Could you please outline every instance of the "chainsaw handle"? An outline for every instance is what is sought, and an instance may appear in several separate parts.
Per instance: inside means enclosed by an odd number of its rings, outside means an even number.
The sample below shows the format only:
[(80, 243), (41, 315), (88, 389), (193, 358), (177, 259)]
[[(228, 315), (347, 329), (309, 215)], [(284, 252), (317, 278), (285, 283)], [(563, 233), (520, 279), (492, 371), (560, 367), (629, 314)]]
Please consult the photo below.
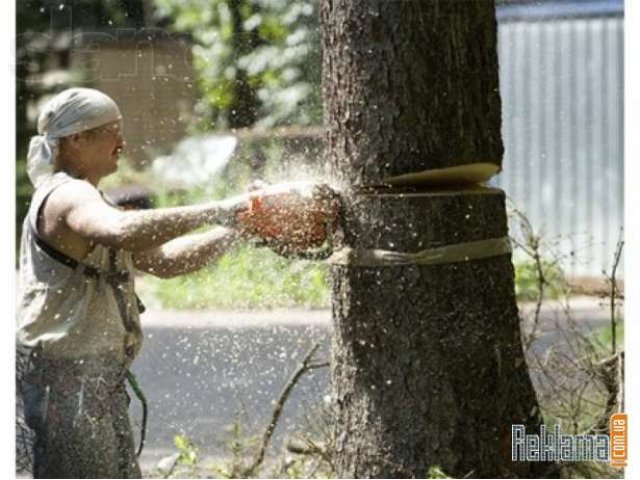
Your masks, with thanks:
[(265, 247), (270, 249), (282, 257), (292, 259), (314, 261), (321, 261), (325, 260), (331, 256), (333, 252), (333, 247), (330, 242), (326, 242), (326, 245), (320, 248), (300, 251), (296, 250), (287, 249), (276, 243), (261, 239), (259, 239), (252, 242), (255, 247)]
[(227, 227), (242, 230), (241, 226), (242, 216), (251, 211), (255, 206), (259, 205), (260, 200), (260, 196), (257, 192), (261, 189), (254, 188), (250, 185), (246, 192), (241, 194), (226, 198), (216, 202), (216, 207), (212, 217), (212, 222)]

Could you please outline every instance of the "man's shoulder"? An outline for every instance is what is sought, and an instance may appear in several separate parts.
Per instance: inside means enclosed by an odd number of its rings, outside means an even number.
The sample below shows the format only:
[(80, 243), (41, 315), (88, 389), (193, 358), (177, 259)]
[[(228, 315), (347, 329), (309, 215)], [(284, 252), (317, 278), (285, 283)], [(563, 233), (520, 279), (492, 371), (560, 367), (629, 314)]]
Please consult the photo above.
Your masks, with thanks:
[(51, 191), (47, 203), (58, 208), (55, 210), (63, 210), (74, 207), (101, 200), (100, 193), (98, 189), (85, 180), (75, 178), (68, 176), (64, 180)]

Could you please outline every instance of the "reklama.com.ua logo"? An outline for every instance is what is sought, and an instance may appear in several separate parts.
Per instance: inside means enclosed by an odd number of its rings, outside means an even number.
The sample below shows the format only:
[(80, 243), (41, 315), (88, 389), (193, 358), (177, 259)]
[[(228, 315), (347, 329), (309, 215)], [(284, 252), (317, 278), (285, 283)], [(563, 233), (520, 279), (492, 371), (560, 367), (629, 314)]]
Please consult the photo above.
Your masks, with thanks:
[(536, 433), (527, 433), (524, 425), (512, 425), (512, 461), (526, 461), (530, 462), (543, 461), (568, 462), (587, 461), (609, 462), (613, 467), (622, 468), (626, 466), (627, 456), (627, 415), (623, 413), (616, 413), (610, 417), (610, 434), (595, 434), (571, 435), (562, 433), (560, 426), (556, 424), (550, 432), (545, 425), (540, 426), (540, 431)]

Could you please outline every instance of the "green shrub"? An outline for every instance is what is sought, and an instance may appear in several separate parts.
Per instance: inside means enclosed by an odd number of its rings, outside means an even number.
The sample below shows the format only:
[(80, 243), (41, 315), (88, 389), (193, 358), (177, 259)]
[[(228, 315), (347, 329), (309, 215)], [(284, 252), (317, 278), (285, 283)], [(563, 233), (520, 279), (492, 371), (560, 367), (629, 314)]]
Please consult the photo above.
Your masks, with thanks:
[[(534, 261), (530, 260), (515, 263), (515, 290), (518, 301), (532, 301), (537, 300), (540, 294), (539, 277), (540, 273)], [(543, 292), (543, 299), (550, 299), (557, 298), (566, 292), (566, 285), (563, 272), (557, 263), (542, 260), (540, 270), (544, 279)]]
[(216, 264), (191, 274), (164, 280), (146, 276), (141, 279), (141, 291), (144, 298), (150, 305), (172, 309), (195, 309), (218, 308), (224, 309), (247, 308), (287, 308), (294, 307), (321, 308), (329, 306), (330, 292), (328, 285), (328, 265), (314, 262), (285, 259), (265, 248), (258, 249), (246, 246), (222, 257)]

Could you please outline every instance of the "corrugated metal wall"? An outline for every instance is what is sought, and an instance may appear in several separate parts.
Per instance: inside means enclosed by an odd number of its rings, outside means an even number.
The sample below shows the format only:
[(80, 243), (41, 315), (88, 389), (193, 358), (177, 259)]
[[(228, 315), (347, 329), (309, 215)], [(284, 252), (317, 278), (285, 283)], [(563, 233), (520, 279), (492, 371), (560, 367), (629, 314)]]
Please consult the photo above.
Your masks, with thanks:
[(501, 20), (499, 26), (499, 52), (501, 89), (503, 105), (503, 135), (506, 149), (503, 172), (492, 182), (504, 190), (517, 207), (527, 215), (535, 227), (544, 231), (545, 238), (554, 244), (554, 250), (567, 258), (563, 266), (570, 275), (602, 276), (602, 270), (610, 268), (623, 220), (623, 18), (619, 16), (604, 18), (579, 18), (559, 20), (540, 19), (535, 21)]

